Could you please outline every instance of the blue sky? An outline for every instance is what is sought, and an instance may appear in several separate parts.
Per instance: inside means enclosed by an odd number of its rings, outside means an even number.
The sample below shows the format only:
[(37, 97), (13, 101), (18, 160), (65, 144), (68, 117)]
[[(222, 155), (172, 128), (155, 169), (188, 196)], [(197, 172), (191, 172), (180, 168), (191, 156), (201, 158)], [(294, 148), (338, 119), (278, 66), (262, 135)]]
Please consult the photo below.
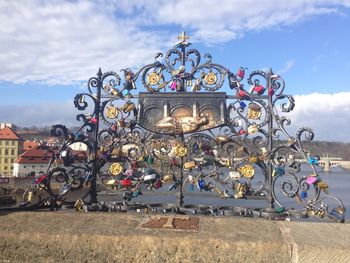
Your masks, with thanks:
[(79, 124), (73, 120), (77, 112), (73, 107), (72, 101), (76, 93), (84, 91), (88, 79), (96, 74), (99, 67), (104, 71), (119, 71), (123, 68), (130, 67), (135, 69), (153, 61), (154, 54), (160, 51), (165, 53), (177, 40), (177, 35), (182, 31), (187, 31), (193, 46), (203, 54), (209, 52), (213, 57), (213, 61), (225, 66), (234, 72), (241, 66), (247, 67), (249, 71), (271, 67), (274, 71), (282, 76), (286, 82), (286, 93), (294, 95), (297, 103), (295, 111), (289, 116), (295, 129), (305, 125), (315, 129), (317, 140), (350, 141), (348, 134), (350, 124), (347, 120), (350, 116), (350, 90), (348, 82), (350, 73), (350, 0), (325, 1), (325, 0), (294, 1), (272, 0), (228, 0), (216, 1), (174, 0), (134, 1), (130, 0), (108, 1), (43, 1), (38, 0), (14, 1), (0, 1), (0, 53), (0, 121), (13, 123), (19, 125), (48, 125), (60, 122), (70, 125)]

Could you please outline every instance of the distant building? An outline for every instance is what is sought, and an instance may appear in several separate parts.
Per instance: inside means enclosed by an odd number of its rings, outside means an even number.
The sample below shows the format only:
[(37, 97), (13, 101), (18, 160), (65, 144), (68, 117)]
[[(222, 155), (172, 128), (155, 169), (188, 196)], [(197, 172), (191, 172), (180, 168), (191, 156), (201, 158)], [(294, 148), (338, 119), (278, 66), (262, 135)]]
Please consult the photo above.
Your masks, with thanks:
[(32, 149), (37, 148), (40, 144), (38, 142), (34, 141), (24, 141), (23, 144), (23, 150), (26, 151), (30, 149)]
[(48, 153), (46, 149), (42, 149), (34, 148), (33, 149), (29, 149), (17, 157), (14, 163), (13, 176), (18, 177), (31, 176), (35, 176), (36, 174), (43, 173), (46, 171), (51, 155)]
[(15, 160), (16, 157), (22, 152), (23, 148), (23, 141), (20, 136), (9, 127), (7, 126), (3, 126), (5, 127), (0, 130), (0, 176), (11, 176), (13, 173), (13, 164)]
[[(51, 159), (51, 154), (48, 150), (48, 147), (38, 146), (37, 148), (29, 149), (17, 157), (14, 163), (13, 176), (17, 177), (34, 176), (42, 173), (46, 173), (50, 159)], [(87, 153), (83, 151), (71, 151), (74, 156), (76, 166), (79, 166), (85, 163), (87, 159)], [(57, 161), (53, 164), (57, 167), (63, 167), (63, 159), (57, 159)]]

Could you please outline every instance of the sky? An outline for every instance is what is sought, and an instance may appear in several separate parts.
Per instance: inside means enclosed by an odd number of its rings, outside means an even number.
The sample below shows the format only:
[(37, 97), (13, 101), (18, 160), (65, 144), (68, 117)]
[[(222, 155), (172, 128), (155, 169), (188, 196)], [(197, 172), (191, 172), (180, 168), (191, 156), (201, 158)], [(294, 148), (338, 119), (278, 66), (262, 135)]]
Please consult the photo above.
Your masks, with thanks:
[(87, 80), (96, 75), (100, 66), (103, 71), (119, 71), (124, 68), (136, 69), (154, 61), (154, 55), (158, 52), (164, 53), (178, 41), (177, 36), (184, 30), (190, 37), (191, 47), (199, 50), (202, 54), (211, 53), (214, 62), (221, 64), (235, 72), (240, 66), (247, 67), (249, 72), (254, 70), (272, 68), (275, 73), (280, 74), (286, 83), (285, 93), (293, 95), (296, 101), (295, 110), (287, 115), (292, 121), (291, 131), (295, 131), (304, 126), (311, 127), (316, 133), (315, 140), (350, 142), (350, 89), (349, 85), (350, 69), (350, 0), (290, 0), (201, 0), (155, 0), (149, 1), (139, 0), (63, 1), (25, 0), (0, 0), (0, 122), (10, 122), (20, 126), (38, 126), (62, 123), (68, 126), (78, 126), (75, 116), (79, 113), (72, 104), (75, 94), (86, 91)]

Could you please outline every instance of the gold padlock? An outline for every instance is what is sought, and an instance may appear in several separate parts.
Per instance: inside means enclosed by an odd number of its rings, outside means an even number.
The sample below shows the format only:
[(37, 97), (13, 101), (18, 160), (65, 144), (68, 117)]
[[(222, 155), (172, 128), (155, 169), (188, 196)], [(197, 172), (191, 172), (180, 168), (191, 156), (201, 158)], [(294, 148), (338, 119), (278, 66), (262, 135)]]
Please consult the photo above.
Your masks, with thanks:
[(192, 169), (196, 167), (195, 161), (191, 161), (184, 163), (183, 168), (184, 169), (188, 170)]
[(166, 174), (168, 175), (164, 175), (162, 178), (162, 180), (164, 183), (173, 181), (174, 176), (170, 174)]
[(320, 182), (317, 182), (317, 187), (324, 191), (324, 192), (328, 194), (328, 184), (322, 181), (318, 181)]
[(249, 162), (252, 163), (256, 163), (258, 160), (257, 156), (250, 156), (249, 158)]
[(220, 142), (228, 142), (230, 138), (229, 136), (221, 135), (217, 135), (219, 136), (215, 137), (215, 141)]

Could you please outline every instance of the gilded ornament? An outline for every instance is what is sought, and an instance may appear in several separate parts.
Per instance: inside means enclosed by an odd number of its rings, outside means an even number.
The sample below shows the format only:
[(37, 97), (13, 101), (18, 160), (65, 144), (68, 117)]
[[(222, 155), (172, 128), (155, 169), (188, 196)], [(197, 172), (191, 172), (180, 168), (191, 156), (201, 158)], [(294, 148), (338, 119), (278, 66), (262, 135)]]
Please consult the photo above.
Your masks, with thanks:
[(255, 170), (254, 170), (253, 166), (249, 165), (245, 165), (239, 169), (241, 170), (240, 171), (243, 176), (247, 178), (252, 178), (254, 175)]
[(181, 145), (180, 145), (178, 146), (177, 146), (175, 150), (176, 156), (181, 157), (185, 156), (187, 153), (187, 148)]
[(107, 107), (106, 110), (106, 115), (109, 119), (113, 119), (117, 117), (118, 113), (118, 109), (116, 107), (112, 106), (111, 107)]
[(160, 79), (160, 75), (154, 72), (150, 73), (147, 77), (147, 80), (150, 85), (155, 85), (159, 83)]
[(217, 81), (217, 77), (214, 73), (210, 72), (208, 73), (204, 76), (204, 78), (205, 82), (209, 85), (212, 85), (216, 83)]
[(114, 163), (110, 165), (109, 170), (112, 175), (116, 176), (120, 174), (123, 170), (123, 168), (121, 164), (119, 163)]

